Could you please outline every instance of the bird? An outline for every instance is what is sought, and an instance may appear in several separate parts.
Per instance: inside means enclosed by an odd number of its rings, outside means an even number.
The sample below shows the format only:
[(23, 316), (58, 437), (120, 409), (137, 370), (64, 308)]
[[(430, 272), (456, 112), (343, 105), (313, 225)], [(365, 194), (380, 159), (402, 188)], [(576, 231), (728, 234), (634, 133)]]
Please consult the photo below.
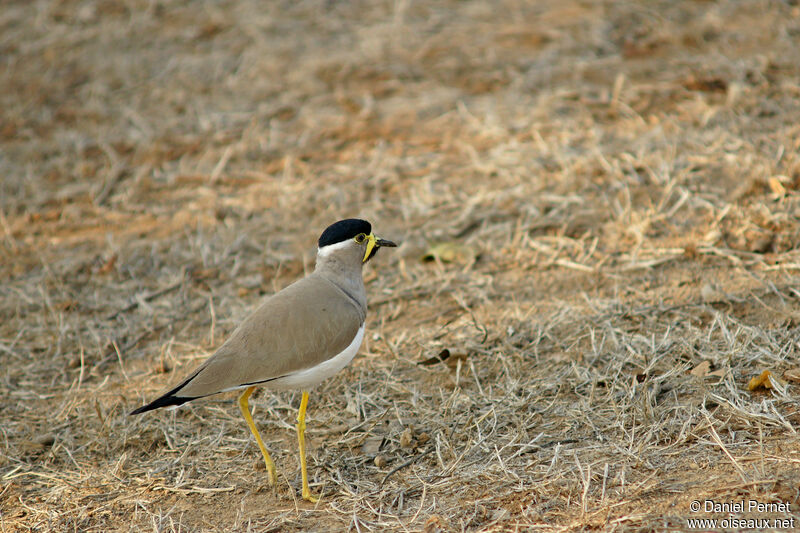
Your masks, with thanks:
[(238, 326), (218, 349), (184, 379), (149, 403), (132, 411), (129, 415), (136, 415), (159, 408), (174, 408), (194, 400), (233, 390), (243, 390), (238, 400), (240, 410), (262, 454), (271, 486), (277, 485), (276, 469), (250, 413), (248, 399), (257, 386), (263, 386), (276, 390), (301, 389), (302, 395), (296, 425), (298, 440), (302, 481), (302, 498), (315, 504), (318, 500), (309, 489), (305, 451), (305, 420), (310, 388), (340, 371), (354, 358), (364, 338), (367, 301), (362, 272), (363, 266), (383, 247), (396, 247), (396, 243), (375, 236), (369, 221), (352, 218), (337, 221), (326, 228), (319, 237), (315, 268), (312, 273), (268, 297)]

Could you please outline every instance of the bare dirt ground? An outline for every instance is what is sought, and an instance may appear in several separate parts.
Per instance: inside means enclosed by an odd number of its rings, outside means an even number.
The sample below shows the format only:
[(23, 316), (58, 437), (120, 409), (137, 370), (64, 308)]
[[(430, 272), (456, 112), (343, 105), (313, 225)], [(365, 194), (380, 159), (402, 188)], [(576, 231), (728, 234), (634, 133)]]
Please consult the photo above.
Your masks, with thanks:
[[(40, 0), (2, 2), (0, 17), (0, 531), (509, 531), (688, 529), (688, 518), (723, 518), (727, 513), (692, 512), (691, 501), (786, 503), (790, 510), (735, 514), (740, 517), (800, 519), (799, 371), (800, 295), (800, 9), (795, 2), (747, 1), (329, 2)], [(230, 394), (138, 418), (125, 415), (203, 361), (258, 301), (312, 269), (317, 236), (328, 223), (350, 215), (370, 219), (378, 233), (403, 245), (380, 253), (365, 270), (370, 299), (369, 336), (353, 365), (312, 392), (308, 424), (310, 477), (319, 505), (298, 501), (299, 471), (293, 425), (300, 394), (262, 391), (252, 400), (256, 420), (279, 468), (279, 488), (270, 491), (259, 453)], [(748, 390), (749, 380), (770, 370), (776, 387)], [(420, 365), (446, 348), (448, 360)]]

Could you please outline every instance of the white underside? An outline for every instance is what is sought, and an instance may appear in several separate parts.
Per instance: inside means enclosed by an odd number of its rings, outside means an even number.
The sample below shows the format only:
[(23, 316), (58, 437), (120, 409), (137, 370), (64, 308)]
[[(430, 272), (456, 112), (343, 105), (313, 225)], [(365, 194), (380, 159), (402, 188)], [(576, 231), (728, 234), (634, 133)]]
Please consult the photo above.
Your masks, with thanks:
[(355, 356), (358, 351), (363, 340), (366, 325), (362, 324), (358, 330), (352, 342), (342, 352), (318, 365), (271, 381), (264, 385), (270, 388), (281, 390), (294, 389), (306, 389), (336, 374), (349, 364)]

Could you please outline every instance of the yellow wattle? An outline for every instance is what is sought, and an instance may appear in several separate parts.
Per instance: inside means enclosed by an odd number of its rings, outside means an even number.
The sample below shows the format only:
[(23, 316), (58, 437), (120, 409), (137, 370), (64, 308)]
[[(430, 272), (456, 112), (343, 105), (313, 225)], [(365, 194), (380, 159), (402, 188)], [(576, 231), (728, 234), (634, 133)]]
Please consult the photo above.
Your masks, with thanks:
[(377, 244), (377, 240), (374, 234), (372, 233), (367, 236), (367, 242), (365, 254), (362, 262), (366, 262), (370, 256), (373, 249)]

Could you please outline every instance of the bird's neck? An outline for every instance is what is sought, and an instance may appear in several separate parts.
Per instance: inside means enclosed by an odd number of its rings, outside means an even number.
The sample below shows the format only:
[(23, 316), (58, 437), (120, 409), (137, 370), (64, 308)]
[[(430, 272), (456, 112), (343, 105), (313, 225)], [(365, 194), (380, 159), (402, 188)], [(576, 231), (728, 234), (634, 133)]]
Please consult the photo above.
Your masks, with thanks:
[(314, 273), (325, 278), (333, 283), (348, 295), (361, 309), (363, 313), (366, 313), (367, 305), (366, 296), (366, 292), (361, 271), (362, 265), (360, 261), (356, 264), (349, 264), (346, 259), (335, 257), (322, 257), (318, 255), (317, 262)]

